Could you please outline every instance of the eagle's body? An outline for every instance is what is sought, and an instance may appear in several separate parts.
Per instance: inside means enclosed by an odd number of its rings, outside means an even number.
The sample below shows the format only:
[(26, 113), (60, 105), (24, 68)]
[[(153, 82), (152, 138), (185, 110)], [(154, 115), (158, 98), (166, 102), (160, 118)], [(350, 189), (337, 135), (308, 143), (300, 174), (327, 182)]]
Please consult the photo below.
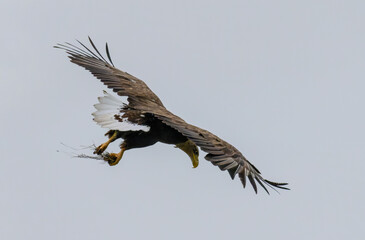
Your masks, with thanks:
[(121, 150), (118, 154), (112, 153), (108, 155), (103, 159), (111, 165), (116, 165), (123, 156), (124, 151), (135, 148), (141, 148), (149, 146), (159, 142), (173, 145), (187, 153), (193, 163), (193, 167), (198, 167), (198, 145), (202, 151), (209, 153), (204, 157), (222, 170), (227, 170), (233, 179), (238, 174), (245, 188), (247, 176), (256, 193), (257, 191), (256, 181), (268, 192), (264, 184), (273, 187), (285, 189), (286, 183), (280, 183), (272, 182), (263, 178), (260, 173), (236, 148), (208, 131), (189, 124), (182, 119), (168, 111), (164, 106), (161, 101), (148, 87), (143, 81), (129, 74), (114, 67), (107, 46), (106, 50), (109, 62), (104, 59), (90, 39), (90, 42), (96, 53), (92, 51), (80, 42), (82, 48), (69, 44), (65, 45), (60, 44), (56, 47), (66, 50), (72, 62), (83, 67), (88, 70), (96, 77), (120, 96), (128, 98), (126, 102), (104, 91), (104, 97), (99, 97), (99, 103), (94, 105), (97, 110), (93, 115), (96, 122), (101, 126), (110, 129), (107, 133), (109, 140), (105, 143), (96, 148), (94, 153), (101, 155), (111, 142), (119, 138), (124, 140), (120, 146)]
[[(188, 139), (180, 133), (174, 129), (164, 124), (163, 125), (161, 121), (154, 119), (147, 123), (150, 127), (149, 131), (145, 132), (146, 131), (120, 131), (116, 130), (117, 138), (121, 138), (124, 139), (124, 143), (126, 150), (134, 148), (141, 148), (145, 147), (150, 146), (158, 142), (168, 144), (172, 144), (174, 145), (183, 143), (187, 141)], [(110, 139), (115, 132), (115, 130), (112, 130), (107, 133)]]

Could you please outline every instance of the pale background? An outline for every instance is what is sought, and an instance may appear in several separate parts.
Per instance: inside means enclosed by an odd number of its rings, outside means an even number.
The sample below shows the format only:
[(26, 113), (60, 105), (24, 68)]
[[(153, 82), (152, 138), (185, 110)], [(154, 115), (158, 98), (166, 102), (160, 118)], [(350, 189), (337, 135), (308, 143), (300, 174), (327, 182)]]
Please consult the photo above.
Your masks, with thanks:
[[(365, 93), (365, 1), (124, 1), (2, 1), (0, 10), (1, 44), (0, 77), (1, 136), (0, 187), (0, 239), (252, 239), (363, 239), (365, 216), (364, 170), (365, 142), (364, 114)], [(128, 151), (118, 166), (112, 167), (90, 159), (70, 158), (73, 150), (60, 143), (76, 148), (105, 141), (104, 130), (92, 121), (93, 106), (105, 87), (83, 69), (69, 62), (64, 52), (51, 48), (55, 44), (78, 39), (86, 43), (88, 34), (102, 50), (108, 40), (115, 65), (144, 80), (171, 111), (192, 123), (209, 130), (234, 145), (272, 181), (288, 181), (292, 190), (266, 195), (261, 188), (256, 196), (251, 187), (243, 189), (238, 179), (232, 181), (229, 176), (200, 157), (201, 163), (197, 169), (192, 169), (190, 160), (184, 153), (168, 145), (158, 144), (149, 148)], [(116, 142), (111, 149), (119, 149)]]

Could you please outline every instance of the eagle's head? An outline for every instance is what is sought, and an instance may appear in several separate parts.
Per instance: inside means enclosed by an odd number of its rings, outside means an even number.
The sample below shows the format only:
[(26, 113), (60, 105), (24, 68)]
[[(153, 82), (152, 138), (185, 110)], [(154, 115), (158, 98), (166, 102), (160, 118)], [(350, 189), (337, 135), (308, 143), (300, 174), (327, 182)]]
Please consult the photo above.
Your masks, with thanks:
[(193, 168), (196, 168), (199, 164), (199, 150), (195, 143), (194, 144), (191, 140), (187, 140), (187, 141), (182, 143), (176, 144), (176, 147), (184, 151), (190, 158), (192, 162), (193, 166)]

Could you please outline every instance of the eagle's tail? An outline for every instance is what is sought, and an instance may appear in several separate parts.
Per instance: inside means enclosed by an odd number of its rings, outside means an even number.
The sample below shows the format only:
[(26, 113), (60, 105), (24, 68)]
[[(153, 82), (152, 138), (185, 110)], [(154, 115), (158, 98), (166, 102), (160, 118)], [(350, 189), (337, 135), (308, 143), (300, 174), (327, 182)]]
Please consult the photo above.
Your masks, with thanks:
[(98, 110), (92, 114), (94, 117), (94, 121), (96, 122), (104, 128), (107, 128), (112, 130), (127, 131), (143, 131), (148, 132), (150, 129), (150, 127), (145, 125), (139, 125), (131, 122), (124, 116), (126, 104), (122, 101), (114, 96), (104, 91), (104, 96), (98, 98), (99, 102), (93, 106)]

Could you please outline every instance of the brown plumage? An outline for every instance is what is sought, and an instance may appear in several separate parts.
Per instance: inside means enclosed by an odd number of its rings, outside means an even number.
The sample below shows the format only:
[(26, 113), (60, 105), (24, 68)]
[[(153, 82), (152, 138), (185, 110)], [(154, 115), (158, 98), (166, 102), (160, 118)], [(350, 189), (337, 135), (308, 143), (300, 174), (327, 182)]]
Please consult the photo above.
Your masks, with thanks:
[[(289, 189), (284, 187), (288, 183), (277, 183), (264, 179), (258, 169), (253, 165), (233, 146), (208, 131), (187, 123), (182, 119), (167, 110), (164, 106), (161, 101), (149, 88), (143, 81), (129, 74), (114, 67), (107, 44), (106, 51), (109, 62), (103, 57), (89, 38), (91, 44), (95, 52), (94, 52), (80, 42), (81, 48), (68, 43), (64, 44), (59, 44), (54, 47), (66, 50), (72, 62), (87, 69), (98, 79), (120, 96), (126, 96), (128, 103), (121, 104), (116, 113), (112, 113), (106, 121), (102, 110), (106, 105), (101, 105), (110, 100), (115, 104), (118, 101), (106, 93), (105, 98), (99, 98), (100, 104), (95, 106), (101, 110), (94, 115), (97, 122), (110, 130), (107, 134), (110, 138), (108, 142), (98, 147), (95, 153), (100, 154), (105, 150), (109, 143), (119, 138), (125, 139), (121, 146), (122, 151), (118, 156), (114, 154), (111, 159), (105, 159), (110, 165), (114, 165), (119, 161), (122, 156), (124, 151), (133, 148), (143, 147), (152, 145), (158, 141), (169, 144), (174, 144), (189, 155), (193, 162), (196, 157), (196, 167), (198, 152), (196, 145), (203, 151), (207, 153), (205, 159), (217, 166), (222, 170), (227, 170), (233, 180), (237, 174), (245, 188), (246, 184), (246, 176), (257, 194), (257, 189), (256, 182), (262, 186), (268, 194), (269, 193), (265, 185), (276, 188)], [(134, 124), (135, 129), (126, 129), (122, 128), (117, 124), (126, 124), (124, 123)], [(116, 162), (114, 160), (118, 158)]]

